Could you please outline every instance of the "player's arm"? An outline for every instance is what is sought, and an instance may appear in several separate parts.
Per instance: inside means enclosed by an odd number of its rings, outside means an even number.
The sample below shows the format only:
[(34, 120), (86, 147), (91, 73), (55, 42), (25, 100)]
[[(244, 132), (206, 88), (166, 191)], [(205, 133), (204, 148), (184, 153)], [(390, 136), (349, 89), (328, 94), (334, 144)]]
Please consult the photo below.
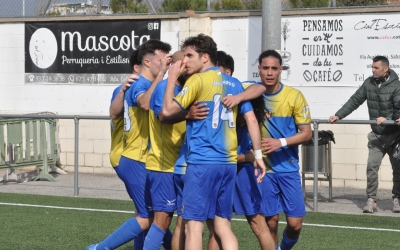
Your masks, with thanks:
[(109, 109), (109, 114), (111, 119), (115, 119), (119, 117), (123, 114), (125, 92), (128, 90), (131, 85), (131, 83), (135, 82), (138, 78), (138, 74), (131, 74), (124, 82), (120, 90), (112, 102)]
[(226, 96), (222, 99), (222, 103), (228, 108), (230, 109), (239, 104), (240, 102), (254, 99), (262, 95), (266, 90), (264, 86), (260, 84), (252, 84), (252, 85), (248, 87), (245, 91), (237, 95), (230, 95)]
[(251, 150), (246, 154), (238, 154), (237, 159), (237, 163), (244, 163), (249, 162), (254, 163), (255, 161), (255, 157), (254, 152), (255, 151)]
[(298, 133), (290, 137), (284, 138), (262, 138), (261, 145), (263, 154), (268, 154), (273, 152), (277, 150), (282, 147), (299, 145), (308, 141), (312, 138), (312, 131), (310, 123), (305, 125), (299, 125), (298, 128)]
[(199, 104), (196, 102), (191, 106), (189, 111), (183, 110), (182, 111), (170, 117), (168, 117), (164, 116), (162, 112), (159, 113), (158, 118), (162, 123), (174, 124), (185, 120), (202, 120), (207, 118), (209, 108), (204, 107), (208, 104), (205, 103)]
[(166, 54), (162, 60), (161, 58), (160, 68), (158, 73), (149, 88), (145, 93), (141, 94), (137, 97), (137, 102), (138, 106), (144, 110), (148, 111), (150, 106), (150, 100), (155, 88), (159, 82), (163, 80), (164, 76), (168, 69), (168, 67), (172, 60), (172, 55), (170, 54)]
[(176, 83), (179, 76), (185, 71), (185, 67), (187, 67), (181, 62), (183, 61), (178, 61), (169, 66), (168, 78), (166, 90), (164, 95), (163, 106), (163, 107), (160, 113), (165, 117), (171, 117), (176, 114), (182, 111), (182, 109), (174, 100), (174, 93), (175, 83)]
[(248, 111), (243, 115), (246, 121), (249, 133), (252, 143), (255, 155), (256, 166), (255, 167), (255, 175), (259, 174), (258, 173), (257, 169), (261, 169), (260, 174), (257, 178), (257, 181), (260, 183), (264, 177), (266, 172), (266, 168), (264, 162), (262, 158), (261, 147), (261, 136), (258, 122), (255, 116), (253, 111)]

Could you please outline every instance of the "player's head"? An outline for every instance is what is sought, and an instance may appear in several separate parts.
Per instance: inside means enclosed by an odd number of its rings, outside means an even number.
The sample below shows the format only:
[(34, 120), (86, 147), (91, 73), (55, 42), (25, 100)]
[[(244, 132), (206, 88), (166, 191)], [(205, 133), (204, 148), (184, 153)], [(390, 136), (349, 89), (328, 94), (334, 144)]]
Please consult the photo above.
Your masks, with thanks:
[[(172, 63), (174, 63), (180, 60), (181, 61), (183, 61), (184, 57), (184, 51), (182, 50), (177, 50), (172, 56)], [(189, 76), (189, 75), (185, 73), (183, 74), (182, 74), (178, 77), (178, 81), (181, 86), (183, 86), (185, 83)]]
[(374, 78), (380, 83), (386, 81), (386, 77), (388, 73), (389, 69), (389, 60), (384, 56), (375, 56), (373, 59), (372, 69), (373, 77)]
[(185, 62), (188, 72), (191, 76), (192, 74), (202, 72), (208, 68), (215, 65), (216, 63), (217, 46), (213, 39), (209, 36), (202, 34), (195, 36), (189, 37), (185, 39), (181, 46), (185, 53), (184, 64)]
[(142, 71), (150, 72), (152, 77), (154, 78), (158, 73), (161, 61), (162, 58), (171, 50), (171, 46), (170, 45), (159, 40), (151, 39), (139, 46), (138, 59), (142, 66)]
[(130, 57), (130, 65), (133, 70), (133, 74), (134, 73), (138, 74), (140, 70), (140, 67), (141, 63), (138, 59), (138, 54), (139, 50), (137, 49), (133, 51)]
[(267, 88), (272, 86), (272, 90), (279, 83), (279, 79), (280, 75), (282, 72), (282, 59), (280, 55), (277, 51), (273, 50), (268, 50), (261, 53), (258, 59), (259, 63), (258, 68), (259, 74), (262, 82)]
[(219, 66), (221, 72), (225, 73), (231, 76), (232, 76), (234, 69), (234, 59), (228, 54), (227, 54), (223, 51), (217, 51), (217, 66)]

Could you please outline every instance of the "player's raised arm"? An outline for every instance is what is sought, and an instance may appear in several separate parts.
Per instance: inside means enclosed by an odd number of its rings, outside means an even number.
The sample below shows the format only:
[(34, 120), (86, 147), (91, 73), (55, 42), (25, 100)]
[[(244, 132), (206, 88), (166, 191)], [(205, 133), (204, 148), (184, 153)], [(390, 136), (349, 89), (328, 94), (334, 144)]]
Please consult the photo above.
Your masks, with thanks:
[(171, 65), (170, 64), (168, 75), (168, 81), (166, 91), (164, 97), (163, 108), (161, 112), (164, 117), (169, 117), (174, 115), (182, 110), (180, 106), (173, 100), (174, 96), (174, 90), (175, 84), (178, 79), (178, 78), (185, 70), (185, 65), (181, 62), (183, 61), (177, 61), (177, 62)]
[(159, 69), (158, 73), (152, 82), (152, 83), (149, 88), (145, 93), (138, 96), (137, 100), (138, 106), (144, 110), (148, 111), (149, 109), (150, 103), (150, 99), (155, 88), (159, 82), (163, 79), (165, 74), (167, 71), (170, 64), (172, 60), (172, 54), (166, 54), (161, 60)]
[(226, 96), (222, 99), (222, 103), (228, 108), (232, 108), (240, 103), (240, 102), (248, 100), (254, 99), (260, 96), (265, 92), (265, 88), (263, 85), (259, 84), (254, 84), (250, 86), (245, 90), (245, 91), (237, 95), (232, 95)]

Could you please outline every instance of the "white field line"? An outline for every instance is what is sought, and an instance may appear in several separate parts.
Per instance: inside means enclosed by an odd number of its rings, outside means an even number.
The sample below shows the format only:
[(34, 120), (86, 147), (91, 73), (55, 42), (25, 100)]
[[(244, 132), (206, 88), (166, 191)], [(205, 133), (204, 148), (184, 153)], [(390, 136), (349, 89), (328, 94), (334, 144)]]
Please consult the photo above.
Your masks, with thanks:
[(94, 209), (86, 208), (65, 207), (55, 206), (36, 205), (28, 204), (9, 203), (1, 203), (0, 201), (0, 205), (18, 206), (25, 207), (30, 207), (47, 208), (58, 209), (71, 210), (86, 211), (103, 212), (122, 213), (131, 214), (136, 212), (133, 211), (115, 210)]
[[(82, 211), (105, 212), (116, 213), (122, 213), (129, 214), (136, 213), (133, 211), (116, 210), (94, 209), (84, 208), (66, 207), (54, 206), (36, 205), (28, 204), (8, 203), (4, 203), (0, 202), (0, 205), (16, 206), (27, 207), (50, 208), (55, 209), (73, 210)], [(304, 226), (321, 227), (330, 228), (351, 229), (360, 230), (381, 231), (396, 232), (400, 232), (400, 230), (393, 229), (375, 228), (359, 227), (345, 226), (329, 225), (321, 224), (317, 224), (303, 223)], [(232, 220), (234, 221), (247, 222), (247, 221), (248, 220), (244, 219), (233, 218)], [(280, 221), (279, 224), (286, 224), (286, 222), (284, 222)]]
[[(317, 224), (303, 223), (303, 226), (323, 227), (328, 228), (332, 228), (349, 229), (364, 230), (377, 231), (381, 231), (396, 232), (400, 232), (400, 230), (393, 229), (375, 228), (359, 227), (345, 226), (331, 225)], [(231, 220), (238, 221), (242, 221), (247, 222), (247, 220), (245, 219), (238, 219), (234, 218)], [(279, 221), (279, 224), (285, 224), (287, 223), (283, 221)]]

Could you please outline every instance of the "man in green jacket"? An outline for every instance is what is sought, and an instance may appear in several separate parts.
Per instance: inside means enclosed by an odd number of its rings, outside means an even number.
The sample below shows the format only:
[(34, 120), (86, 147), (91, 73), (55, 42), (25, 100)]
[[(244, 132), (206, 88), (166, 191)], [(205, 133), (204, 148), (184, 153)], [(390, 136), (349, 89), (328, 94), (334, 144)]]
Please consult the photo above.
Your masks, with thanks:
[(368, 109), (370, 120), (376, 120), (377, 124), (371, 125), (372, 130), (368, 135), (368, 148), (369, 152), (367, 166), (367, 186), (366, 193), (368, 198), (366, 204), (362, 212), (369, 213), (377, 212), (376, 196), (378, 187), (378, 173), (381, 162), (385, 154), (389, 154), (393, 172), (393, 212), (400, 213), (400, 206), (399, 202), (400, 194), (400, 163), (393, 158), (391, 151), (391, 144), (400, 134), (400, 127), (393, 125), (383, 125), (382, 123), (387, 120), (391, 120), (395, 104), (400, 101), (400, 84), (398, 76), (394, 71), (389, 68), (389, 62), (387, 58), (383, 56), (377, 56), (373, 58), (372, 70), (373, 76), (367, 78), (361, 86), (340, 109), (336, 112), (334, 116), (329, 117), (329, 122), (332, 123), (339, 119), (343, 119), (355, 110), (367, 100)]

